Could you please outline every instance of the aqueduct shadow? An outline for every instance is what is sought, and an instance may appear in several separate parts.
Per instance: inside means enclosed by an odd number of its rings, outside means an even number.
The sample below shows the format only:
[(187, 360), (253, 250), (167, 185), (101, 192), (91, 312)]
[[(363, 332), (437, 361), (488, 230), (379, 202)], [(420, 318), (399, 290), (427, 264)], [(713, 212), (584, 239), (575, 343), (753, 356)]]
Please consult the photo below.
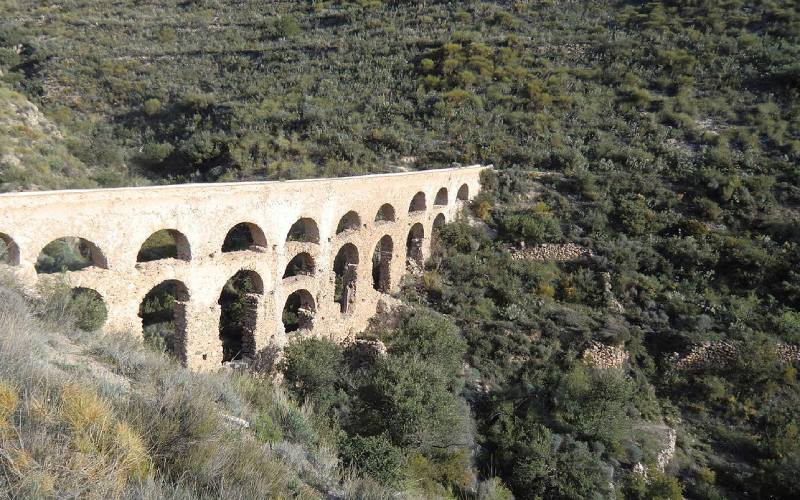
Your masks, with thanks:
[(235, 225), (227, 233), (222, 246), (222, 252), (232, 252), (239, 251), (254, 250), (260, 247), (267, 247), (267, 242), (264, 233), (258, 225), (248, 222), (243, 222)]
[(290, 294), (287, 298), (282, 314), (282, 320), (284, 327), (286, 333), (305, 331), (310, 331), (313, 327), (313, 323), (315, 311), (315, 303), (311, 293), (304, 289), (300, 289)]
[(355, 301), (357, 282), (357, 268), (359, 261), (358, 250), (353, 244), (349, 243), (341, 247), (334, 260), (333, 266), (335, 287), (334, 294), (334, 301), (339, 304), (341, 313), (345, 314), (351, 311)]
[(191, 259), (191, 254), (189, 242), (185, 235), (178, 231), (173, 229), (162, 229), (151, 234), (142, 245), (137, 255), (137, 262), (146, 262), (169, 258), (173, 258), (187, 261)]
[(389, 235), (384, 235), (377, 244), (374, 250), (372, 258), (372, 280), (374, 289), (383, 293), (388, 293), (391, 289), (391, 264), (393, 252), (393, 241)]
[(184, 283), (178, 280), (166, 280), (153, 287), (145, 296), (140, 304), (138, 316), (142, 319), (143, 340), (157, 350), (165, 352), (185, 363), (186, 358), (186, 308), (190, 298), (188, 290)]
[(66, 236), (52, 241), (45, 246), (40, 253), (34, 266), (37, 273), (48, 274), (69, 271), (77, 271), (89, 267), (107, 268), (107, 261), (101, 250), (91, 241), (78, 237)]
[(219, 326), (219, 337), (221, 341), (223, 354), (222, 358), (224, 362), (254, 357), (256, 351), (255, 336), (255, 331), (258, 319), (258, 310), (264, 290), (262, 278), (256, 272), (249, 270), (240, 270), (227, 281), (220, 295), (218, 303), (221, 307)]

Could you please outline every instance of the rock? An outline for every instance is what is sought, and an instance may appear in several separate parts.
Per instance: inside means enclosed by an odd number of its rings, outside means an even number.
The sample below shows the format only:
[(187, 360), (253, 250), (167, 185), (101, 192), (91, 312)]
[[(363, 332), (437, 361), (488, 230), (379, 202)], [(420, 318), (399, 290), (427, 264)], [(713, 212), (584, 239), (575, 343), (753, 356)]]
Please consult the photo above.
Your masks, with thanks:
[(591, 250), (573, 243), (561, 244), (552, 244), (548, 243), (532, 247), (526, 247), (522, 244), (520, 249), (511, 249), (511, 257), (514, 259), (522, 259), (546, 261), (546, 260), (562, 262), (575, 261), (584, 260), (590, 258), (593, 254)]
[(242, 429), (248, 429), (250, 426), (249, 422), (243, 419), (234, 416), (222, 414), (223, 419), (235, 427)]
[(595, 341), (591, 341), (589, 346), (584, 352), (582, 356), (585, 363), (596, 368), (603, 369), (618, 369), (622, 367), (629, 357), (623, 346), (608, 346)]
[[(683, 358), (676, 354), (672, 355), (675, 359), (675, 368), (679, 370), (695, 370), (713, 366), (724, 366), (732, 362), (739, 354), (742, 344), (738, 341), (703, 342), (693, 347)], [(800, 362), (800, 346), (782, 343), (778, 343), (775, 348), (779, 361), (783, 363), (795, 363)]]

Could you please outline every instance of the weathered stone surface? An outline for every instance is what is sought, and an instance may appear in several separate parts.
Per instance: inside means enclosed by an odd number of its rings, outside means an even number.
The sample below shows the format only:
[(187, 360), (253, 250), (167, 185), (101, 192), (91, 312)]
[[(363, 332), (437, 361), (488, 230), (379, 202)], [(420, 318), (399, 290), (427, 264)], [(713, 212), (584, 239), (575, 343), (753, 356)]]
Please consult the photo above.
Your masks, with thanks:
[(573, 243), (561, 244), (554, 244), (547, 243), (532, 247), (515, 248), (511, 250), (511, 255), (513, 259), (518, 259), (562, 261), (562, 262), (583, 260), (589, 258), (593, 255), (591, 250)]
[[(734, 341), (703, 342), (695, 346), (682, 357), (676, 353), (673, 354), (676, 369), (689, 371), (711, 367), (723, 367), (734, 361), (743, 347), (742, 342)], [(775, 347), (777, 359), (780, 363), (792, 364), (800, 362), (800, 346), (782, 343), (778, 343)]]
[[(390, 276), (380, 279), (385, 292), (395, 291), (406, 268), (407, 242), (411, 233), (414, 259), (426, 258), (430, 250), (430, 237), (434, 220), (440, 213), (450, 222), (480, 189), (479, 179), (483, 166), (343, 178), (272, 182), (248, 182), (0, 194), (0, 237), (13, 251), (9, 262), (22, 282), (31, 286), (53, 275), (38, 275), (33, 267), (42, 248), (55, 239), (71, 235), (90, 241), (101, 255), (94, 266), (65, 274), (70, 286), (90, 288), (101, 294), (108, 310), (107, 330), (142, 332), (138, 309), (143, 298), (153, 287), (167, 280), (176, 280), (186, 286), (189, 298), (179, 307), (184, 312), (186, 365), (196, 370), (220, 367), (222, 351), (218, 330), (220, 311), (218, 297), (227, 280), (241, 270), (253, 271), (260, 278), (263, 292), (258, 295), (256, 323), (253, 330), (256, 352), (270, 345), (284, 346), (290, 335), (311, 334), (343, 340), (363, 329), (386, 293), (373, 288), (372, 255), (379, 241), (388, 235), (392, 244), (381, 248), (392, 260), (385, 266)], [(188, 259), (166, 259), (137, 263), (137, 255), (144, 240), (161, 229), (172, 229), (186, 238)], [(355, 286), (348, 291), (347, 312), (334, 299), (333, 257), (349, 242), (358, 250), (358, 264), (347, 272), (355, 273)], [(281, 315), (288, 296), (296, 290), (306, 290), (313, 303), (312, 329), (285, 334)], [(249, 250), (222, 253), (221, 247), (230, 228), (247, 221), (264, 235)], [(291, 226), (301, 218), (311, 219), (317, 228), (319, 243), (286, 241)], [(300, 252), (306, 252), (314, 259), (314, 274), (282, 279), (287, 263)], [(340, 219), (351, 210), (360, 216), (359, 227), (336, 234)], [(391, 204), (395, 220), (374, 221), (380, 206)], [(424, 194), (424, 208), (409, 212), (413, 198), (419, 203), (419, 192)], [(434, 204), (441, 189), (446, 189), (446, 204)]]
[(628, 359), (629, 356), (623, 345), (617, 346), (606, 345), (595, 341), (591, 341), (588, 348), (584, 351), (582, 357), (584, 361), (591, 366), (601, 369), (620, 369)]

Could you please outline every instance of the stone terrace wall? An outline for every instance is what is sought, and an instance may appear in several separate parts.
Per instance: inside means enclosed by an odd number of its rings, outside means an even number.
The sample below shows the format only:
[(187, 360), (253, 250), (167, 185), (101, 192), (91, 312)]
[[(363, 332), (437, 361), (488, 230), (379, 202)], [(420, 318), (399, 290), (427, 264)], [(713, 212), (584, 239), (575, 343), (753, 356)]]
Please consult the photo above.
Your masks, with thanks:
[[(189, 299), (181, 307), (185, 312), (185, 363), (194, 370), (218, 367), (223, 357), (218, 329), (220, 316), (219, 295), (227, 280), (242, 269), (255, 272), (264, 284), (257, 306), (256, 349), (272, 344), (283, 346), (288, 339), (280, 316), (288, 295), (297, 290), (307, 290), (314, 301), (313, 329), (305, 334), (345, 338), (364, 328), (383, 294), (372, 287), (372, 256), (377, 243), (387, 234), (392, 240), (389, 291), (395, 291), (406, 268), (406, 240), (414, 225), (422, 225), (422, 257), (428, 257), (433, 222), (441, 214), (448, 222), (456, 216), (465, 202), (478, 194), (480, 173), (488, 166), (471, 167), (343, 178), (290, 181), (196, 184), (150, 187), (15, 193), (0, 194), (0, 236), (11, 249), (9, 264), (24, 284), (32, 285), (53, 275), (37, 275), (34, 265), (42, 248), (55, 239), (71, 236), (89, 240), (103, 256), (93, 266), (65, 274), (70, 286), (90, 288), (102, 295), (109, 314), (104, 329), (142, 333), (139, 305), (150, 289), (167, 280), (178, 280), (188, 289)], [(356, 292), (349, 311), (343, 314), (334, 300), (333, 260), (340, 248), (350, 242), (358, 251)], [(137, 255), (143, 242), (154, 232), (164, 229), (179, 231), (189, 243), (189, 260), (169, 259), (137, 263)], [(245, 221), (264, 235), (260, 245), (244, 251), (222, 252), (221, 248), (229, 229)], [(286, 241), (290, 227), (301, 218), (313, 219), (319, 234), (319, 243)], [(315, 274), (282, 279), (287, 263), (302, 251), (314, 257)], [(354, 210), (361, 220), (358, 228), (335, 234), (341, 217)], [(388, 202), (395, 210), (395, 221), (374, 221), (379, 208)], [(409, 213), (412, 201), (424, 193), (425, 209)]]

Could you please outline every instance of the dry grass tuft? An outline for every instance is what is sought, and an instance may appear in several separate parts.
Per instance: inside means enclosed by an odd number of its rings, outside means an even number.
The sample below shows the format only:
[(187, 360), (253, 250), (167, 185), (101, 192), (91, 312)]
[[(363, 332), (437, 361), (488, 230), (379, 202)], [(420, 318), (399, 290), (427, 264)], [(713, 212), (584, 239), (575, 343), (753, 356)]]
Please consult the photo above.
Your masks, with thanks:
[(8, 382), (0, 380), (0, 428), (8, 426), (10, 418), (16, 409), (18, 402), (18, 397), (16, 388)]

